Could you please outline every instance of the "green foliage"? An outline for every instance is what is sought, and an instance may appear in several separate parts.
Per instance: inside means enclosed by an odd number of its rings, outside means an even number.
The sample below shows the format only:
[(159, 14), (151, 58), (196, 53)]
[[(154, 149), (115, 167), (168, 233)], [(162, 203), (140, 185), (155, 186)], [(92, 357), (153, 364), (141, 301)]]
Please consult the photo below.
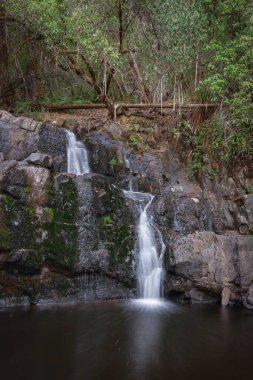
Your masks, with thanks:
[(253, 185), (249, 184), (246, 184), (245, 186), (245, 190), (248, 194), (252, 194), (253, 192)]
[(108, 214), (109, 215), (104, 215), (103, 218), (103, 222), (106, 226), (107, 225), (111, 224), (112, 220), (112, 216)]
[(48, 222), (52, 223), (54, 221), (55, 215), (54, 216), (55, 212), (54, 209), (49, 207), (45, 207), (44, 210), (44, 212), (48, 221)]
[[(40, 67), (35, 76), (40, 79), (39, 86), (41, 93), (38, 97), (41, 103), (80, 103), (103, 98), (106, 84), (111, 83), (108, 96), (113, 104), (117, 98), (126, 97), (132, 101), (142, 100), (146, 88), (145, 101), (160, 101), (162, 95), (167, 101), (204, 102), (218, 102), (220, 116), (215, 116), (199, 135), (201, 150), (205, 138), (210, 144), (203, 150), (208, 152), (208, 159), (220, 159), (226, 162), (233, 158), (245, 158), (252, 154), (253, 114), (253, 4), (251, 0), (187, 0), (183, 1), (173, 0), (109, 0), (105, 2), (98, 0), (2, 0), (2, 12), (8, 17), (15, 20), (14, 27), (10, 21), (5, 24), (9, 41), (9, 65), (10, 71), (7, 76), (10, 80), (21, 79), (22, 84), (23, 98), (17, 90), (16, 98), (25, 100), (16, 102), (16, 112), (30, 113), (34, 92), (30, 71), (35, 70), (36, 65)], [(188, 144), (192, 143), (192, 128), (180, 115), (178, 124), (173, 130), (174, 136)], [(192, 166), (192, 173), (200, 167), (199, 145), (193, 142), (195, 155)], [(129, 137), (130, 144), (136, 149), (140, 141), (134, 134)], [(113, 167), (119, 163), (112, 159), (109, 165)], [(108, 72), (112, 69), (113, 76), (109, 81)], [(35, 47), (35, 55), (31, 53)]]
[(18, 113), (31, 113), (31, 107), (30, 102), (26, 101), (17, 101), (15, 105), (15, 111)]
[(26, 194), (30, 193), (29, 192), (29, 186), (27, 185), (25, 185), (23, 189), (23, 192)]
[[(253, 128), (253, 105), (252, 101), (253, 89), (253, 25), (252, 21), (253, 3), (246, 0), (228, 0), (220, 2), (210, 0), (203, 2), (205, 6), (209, 21), (209, 28), (208, 39), (203, 47), (203, 51), (208, 61), (208, 68), (206, 77), (200, 83), (198, 94), (208, 93), (209, 100), (219, 102), (229, 111), (228, 120), (229, 127)], [(245, 140), (245, 136), (238, 138)]]
[(129, 141), (134, 148), (138, 146), (140, 143), (140, 142), (136, 136), (132, 135), (129, 136)]
[(111, 167), (114, 167), (120, 164), (123, 164), (123, 161), (121, 159), (113, 158), (112, 158), (109, 163), (110, 163)]

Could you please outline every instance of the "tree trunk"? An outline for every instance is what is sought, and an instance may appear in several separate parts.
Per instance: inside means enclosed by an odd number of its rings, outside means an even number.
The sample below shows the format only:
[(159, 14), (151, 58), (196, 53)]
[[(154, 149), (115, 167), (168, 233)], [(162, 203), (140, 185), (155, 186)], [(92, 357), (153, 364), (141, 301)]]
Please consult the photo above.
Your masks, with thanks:
[(4, 104), (7, 103), (7, 96), (4, 94), (7, 94), (8, 90), (8, 51), (6, 37), (6, 24), (3, 20), (0, 23), (0, 104)]
[(141, 75), (138, 65), (136, 61), (134, 52), (131, 50), (130, 49), (129, 56), (129, 63), (132, 70), (136, 79), (138, 88), (141, 94), (141, 101), (145, 102), (143, 103), (148, 103), (150, 99), (150, 92), (145, 83)]

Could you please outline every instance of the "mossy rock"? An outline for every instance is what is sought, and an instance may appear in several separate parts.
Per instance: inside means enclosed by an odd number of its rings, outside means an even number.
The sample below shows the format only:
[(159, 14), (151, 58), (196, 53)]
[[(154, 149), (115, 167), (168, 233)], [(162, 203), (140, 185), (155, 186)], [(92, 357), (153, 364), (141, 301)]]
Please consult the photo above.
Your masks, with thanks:
[(54, 185), (51, 186), (49, 193), (49, 199), (48, 206), (44, 208), (44, 214), (46, 222), (44, 223), (43, 228), (47, 233), (47, 237), (43, 244), (42, 249), (46, 258), (55, 265), (59, 271), (64, 270), (73, 271), (78, 257), (78, 228), (76, 224), (77, 219), (78, 205), (76, 185), (71, 177), (64, 175), (62, 175), (55, 178)]
[(9, 230), (6, 225), (4, 218), (3, 212), (0, 209), (0, 250), (7, 251), (11, 249), (13, 243), (11, 238), (11, 234)]
[(0, 200), (1, 216), (3, 217), (0, 226), (0, 233), (3, 238), (0, 244), (4, 246), (9, 249), (14, 248), (35, 248), (36, 246), (35, 239), (36, 231), (38, 223), (35, 214), (35, 210), (28, 202), (15, 199), (13, 197), (6, 195), (1, 195)]
[(73, 180), (73, 178), (62, 175), (56, 179), (54, 185), (52, 185), (49, 191), (49, 207), (54, 209), (54, 217), (56, 221), (64, 223), (64, 222), (68, 223), (75, 222), (76, 220), (78, 210), (77, 191), (76, 186)]
[(99, 189), (103, 188), (104, 192), (103, 197), (94, 197), (92, 208), (96, 214), (98, 223), (98, 231), (101, 241), (105, 242), (109, 255), (110, 269), (112, 272), (119, 271), (128, 273), (128, 268), (132, 267), (131, 255), (134, 245), (134, 219), (132, 214), (126, 204), (124, 196), (122, 191), (111, 185), (109, 181), (105, 181), (98, 178), (92, 182), (93, 190), (93, 194), (99, 193)]
[(44, 245), (45, 254), (47, 259), (50, 259), (53, 263), (59, 270), (64, 269), (72, 271), (78, 258), (78, 245), (77, 247), (78, 230), (77, 225), (68, 223), (61, 223), (53, 221), (52, 223), (48, 223), (46, 226), (48, 233), (48, 237)]

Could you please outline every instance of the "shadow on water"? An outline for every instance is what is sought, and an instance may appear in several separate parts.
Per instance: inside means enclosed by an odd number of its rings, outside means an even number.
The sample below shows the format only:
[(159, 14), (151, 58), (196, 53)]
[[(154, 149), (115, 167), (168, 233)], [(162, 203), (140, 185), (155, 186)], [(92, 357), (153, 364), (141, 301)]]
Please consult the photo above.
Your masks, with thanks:
[(253, 347), (253, 314), (245, 310), (235, 309), (223, 309), (215, 305), (177, 305), (171, 302), (157, 300), (148, 304), (143, 300), (83, 303), (78, 305), (43, 306), (27, 309), (10, 309), (0, 312), (0, 352), (1, 378), (5, 380), (19, 379), (23, 380), (92, 379), (152, 380), (169, 379), (173, 380), (210, 379), (238, 379), (249, 378), (252, 371)]

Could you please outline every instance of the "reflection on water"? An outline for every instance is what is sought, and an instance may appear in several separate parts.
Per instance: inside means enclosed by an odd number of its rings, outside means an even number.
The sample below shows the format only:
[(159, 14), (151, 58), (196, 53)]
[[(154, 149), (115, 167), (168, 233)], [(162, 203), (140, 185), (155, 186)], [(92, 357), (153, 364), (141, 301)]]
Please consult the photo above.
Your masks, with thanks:
[(47, 306), (24, 309), (11, 309), (0, 312), (0, 357), (1, 379), (8, 380), (52, 380), (63, 379), (83, 380), (95, 379), (108, 380), (160, 380), (237, 379), (250, 378), (253, 355), (253, 314), (245, 310), (236, 310), (223, 309), (215, 305), (202, 305), (184, 306), (158, 300), (148, 303), (144, 300), (132, 300), (121, 302), (85, 303), (77, 305)]

